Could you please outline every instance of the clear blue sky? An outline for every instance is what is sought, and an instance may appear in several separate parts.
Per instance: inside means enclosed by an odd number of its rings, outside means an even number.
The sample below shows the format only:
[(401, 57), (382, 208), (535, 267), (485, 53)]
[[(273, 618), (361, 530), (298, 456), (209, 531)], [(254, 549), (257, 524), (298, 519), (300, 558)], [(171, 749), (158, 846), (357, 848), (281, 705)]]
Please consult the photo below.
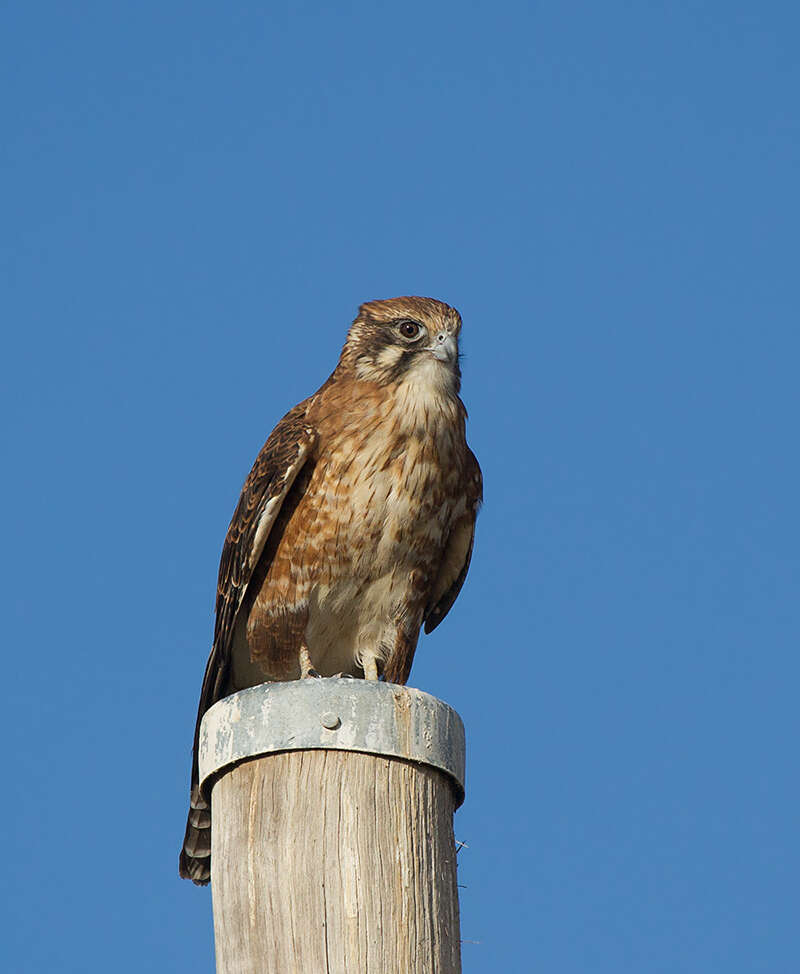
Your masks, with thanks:
[(195, 704), (212, 631), (213, 593), (221, 542), (243, 478), (273, 423), (328, 375), (359, 302), (410, 292), (440, 297), (462, 310), (470, 441), (483, 466), (486, 492), (471, 575), (447, 623), (420, 644), (411, 682), (456, 706), (468, 727), (468, 800), (456, 816), (462, 901), (465, 972), (731, 974), (794, 970), (798, 956), (798, 495), (800, 135), (800, 12), (791, 2), (263, 3), (99, 2), (4, 4), (0, 25), (2, 88), (3, 549), (4, 745), (2, 969), (29, 972), (213, 971), (210, 894), (177, 879)]

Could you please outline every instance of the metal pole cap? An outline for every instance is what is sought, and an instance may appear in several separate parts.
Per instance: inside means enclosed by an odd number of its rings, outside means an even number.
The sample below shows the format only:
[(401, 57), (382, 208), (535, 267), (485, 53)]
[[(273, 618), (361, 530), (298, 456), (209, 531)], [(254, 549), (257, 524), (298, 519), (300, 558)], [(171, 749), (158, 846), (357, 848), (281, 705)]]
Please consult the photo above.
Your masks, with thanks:
[(199, 767), (201, 788), (208, 795), (215, 777), (241, 760), (283, 751), (314, 749), (349, 750), (398, 758), (429, 765), (449, 775), (455, 786), (457, 807), (464, 801), (465, 739), (463, 723), (456, 711), (435, 697), (417, 689), (379, 682), (334, 677), (262, 684), (225, 697), (212, 706), (203, 717), (199, 741)]

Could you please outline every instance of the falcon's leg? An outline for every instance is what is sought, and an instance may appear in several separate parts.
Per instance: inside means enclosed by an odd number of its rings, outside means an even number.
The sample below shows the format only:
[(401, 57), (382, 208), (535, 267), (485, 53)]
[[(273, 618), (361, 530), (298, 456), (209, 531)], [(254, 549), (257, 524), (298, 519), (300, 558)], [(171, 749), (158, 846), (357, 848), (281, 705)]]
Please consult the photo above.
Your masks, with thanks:
[(363, 658), (364, 679), (376, 681), (378, 680), (377, 658), (373, 655), (365, 656)]
[(301, 672), (301, 678), (320, 678), (320, 674), (313, 667), (308, 649), (304, 642), (302, 642), (299, 653), (299, 660)]

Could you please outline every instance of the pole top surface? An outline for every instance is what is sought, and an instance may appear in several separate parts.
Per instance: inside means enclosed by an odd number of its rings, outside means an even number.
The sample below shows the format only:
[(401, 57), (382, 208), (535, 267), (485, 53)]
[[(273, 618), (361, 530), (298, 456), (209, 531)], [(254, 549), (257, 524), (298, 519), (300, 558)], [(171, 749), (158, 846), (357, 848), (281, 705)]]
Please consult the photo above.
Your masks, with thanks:
[(214, 704), (203, 717), (199, 741), (199, 767), (201, 788), (208, 793), (216, 775), (242, 760), (281, 751), (315, 749), (350, 750), (399, 758), (429, 765), (451, 776), (456, 787), (456, 807), (464, 800), (465, 740), (463, 723), (456, 711), (434, 696), (413, 688), (373, 681), (333, 677), (261, 684), (228, 696)]

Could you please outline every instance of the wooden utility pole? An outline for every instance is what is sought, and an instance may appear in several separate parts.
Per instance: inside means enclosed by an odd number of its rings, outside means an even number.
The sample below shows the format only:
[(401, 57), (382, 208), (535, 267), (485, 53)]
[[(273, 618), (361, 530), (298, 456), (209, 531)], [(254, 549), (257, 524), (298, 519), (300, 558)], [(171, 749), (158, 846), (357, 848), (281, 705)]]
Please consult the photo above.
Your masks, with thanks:
[(378, 682), (331, 678), (259, 685), (221, 700), (205, 714), (200, 736), (200, 770), (202, 785), (212, 798), (212, 857), (211, 876), (218, 974), (460, 974), (460, 942), (453, 813), (463, 799), (464, 733), (460, 718), (450, 707), (422, 691)]

